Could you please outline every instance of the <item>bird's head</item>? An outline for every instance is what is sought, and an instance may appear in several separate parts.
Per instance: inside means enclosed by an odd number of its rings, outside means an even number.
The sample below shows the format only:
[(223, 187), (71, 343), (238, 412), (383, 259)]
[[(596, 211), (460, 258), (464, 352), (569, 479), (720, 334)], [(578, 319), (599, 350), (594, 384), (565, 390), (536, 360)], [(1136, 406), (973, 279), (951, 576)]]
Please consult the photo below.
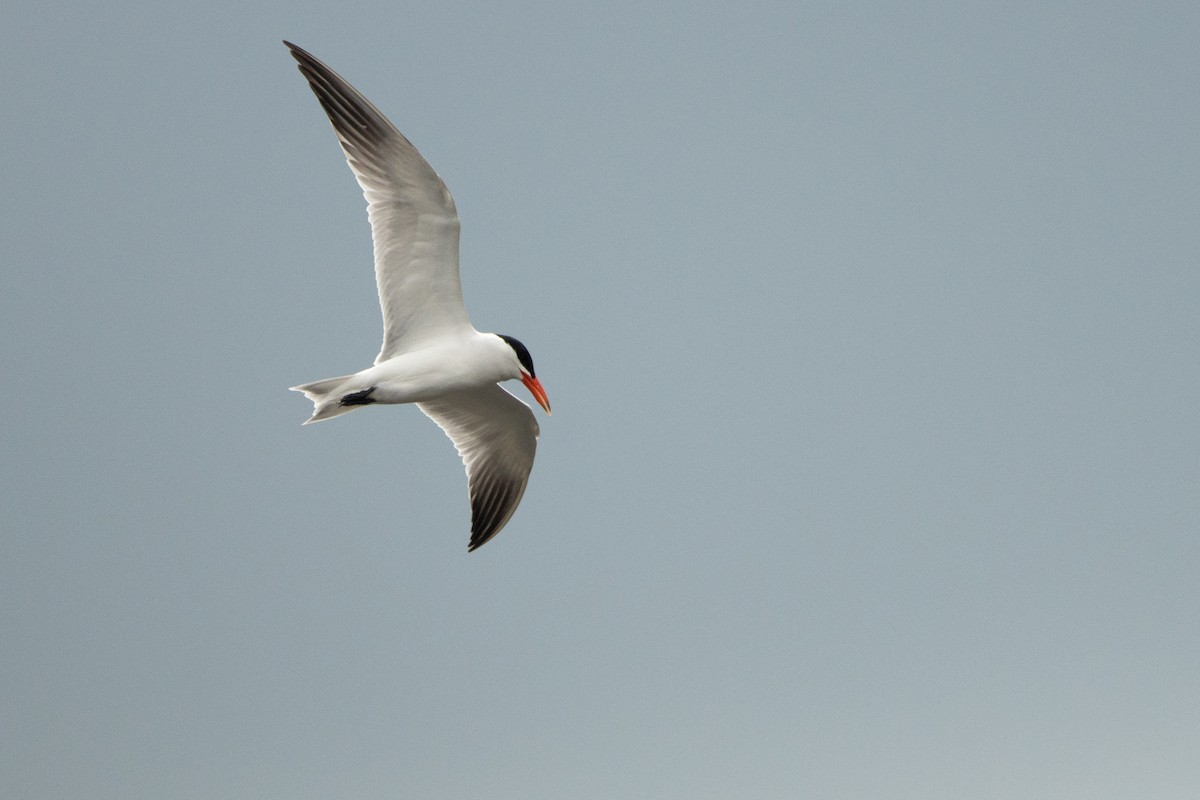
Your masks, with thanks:
[(536, 376), (531, 355), (525, 345), (515, 338), (501, 334), (497, 334), (511, 349), (518, 363), (519, 377), (532, 394), (540, 406), (550, 415), (551, 410), (547, 395), (540, 382)]

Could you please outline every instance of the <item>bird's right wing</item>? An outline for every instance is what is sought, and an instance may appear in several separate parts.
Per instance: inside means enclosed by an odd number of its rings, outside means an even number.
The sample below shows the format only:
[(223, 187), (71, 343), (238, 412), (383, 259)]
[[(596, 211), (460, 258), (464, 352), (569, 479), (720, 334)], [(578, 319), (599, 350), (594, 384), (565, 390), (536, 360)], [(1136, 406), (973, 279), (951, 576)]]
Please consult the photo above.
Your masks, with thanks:
[(420, 345), (422, 341), (471, 327), (461, 296), (458, 253), (460, 224), (453, 199), (443, 181), (402, 133), (367, 99), (330, 68), (303, 49), (285, 42), (328, 116), (350, 166), (366, 197), (374, 244), (375, 270), (384, 325), (384, 341), (376, 363)]
[(436, 400), (417, 404), (452, 440), (466, 467), (472, 512), (472, 534), (468, 550), (476, 549), (498, 533), (513, 515), (523, 495), (534, 460), (539, 427), (530, 408), (498, 385), (491, 384), (483, 387), (448, 394)]

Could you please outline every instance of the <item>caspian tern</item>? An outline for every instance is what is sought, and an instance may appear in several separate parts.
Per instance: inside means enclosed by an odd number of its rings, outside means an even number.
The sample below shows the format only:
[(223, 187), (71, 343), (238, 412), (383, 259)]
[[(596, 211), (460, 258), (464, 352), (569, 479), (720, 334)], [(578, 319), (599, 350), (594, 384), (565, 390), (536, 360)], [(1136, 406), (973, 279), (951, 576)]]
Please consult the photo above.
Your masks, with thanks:
[(374, 247), (375, 274), (384, 324), (383, 345), (372, 367), (356, 373), (291, 387), (314, 402), (314, 412), (305, 424), (324, 420), (376, 403), (414, 403), (449, 436), (465, 464), (472, 512), (470, 552), (493, 538), (512, 517), (524, 493), (535, 456), (539, 427), (531, 408), (497, 384), (519, 378), (548, 415), (551, 409), (527, 348), (513, 337), (479, 332), (470, 324), (462, 299), (459, 270), (459, 219), (449, 189), (416, 149), (380, 111), (345, 80), (305, 50), (284, 41), (329, 118), (349, 164), (367, 200)]

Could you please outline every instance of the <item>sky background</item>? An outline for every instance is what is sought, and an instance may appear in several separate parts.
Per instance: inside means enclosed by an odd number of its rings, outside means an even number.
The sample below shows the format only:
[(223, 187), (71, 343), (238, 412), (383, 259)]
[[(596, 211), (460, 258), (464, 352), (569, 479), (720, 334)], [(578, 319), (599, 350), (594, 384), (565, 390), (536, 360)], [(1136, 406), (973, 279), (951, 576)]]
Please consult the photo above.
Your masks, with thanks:
[[(1200, 53), (1197, 3), (344, 3), (122, 2), (13, 5), (1, 24), (0, 363), (7, 421), (0, 429), (0, 796), (15, 798), (783, 798), (1197, 798), (1200, 782)], [(311, 405), (286, 387), (369, 366), (381, 339), (364, 202), (319, 107), (280, 39), (304, 46), (356, 85), (404, 131), (451, 186), (463, 221), (462, 276), (474, 325), (525, 341), (553, 404), (523, 506), (500, 536), (470, 556), (465, 476), (450, 442), (413, 407), (380, 407), (302, 429)]]

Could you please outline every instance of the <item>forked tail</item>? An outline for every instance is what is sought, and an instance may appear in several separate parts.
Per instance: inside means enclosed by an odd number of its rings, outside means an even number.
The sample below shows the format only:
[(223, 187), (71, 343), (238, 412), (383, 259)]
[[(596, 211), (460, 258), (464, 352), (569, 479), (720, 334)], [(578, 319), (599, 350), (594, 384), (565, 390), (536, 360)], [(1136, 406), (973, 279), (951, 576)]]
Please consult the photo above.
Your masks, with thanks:
[(346, 394), (343, 388), (354, 376), (349, 375), (317, 381), (293, 387), (289, 390), (301, 392), (315, 404), (312, 416), (303, 424), (307, 424), (332, 418), (361, 407), (362, 403), (342, 403)]

